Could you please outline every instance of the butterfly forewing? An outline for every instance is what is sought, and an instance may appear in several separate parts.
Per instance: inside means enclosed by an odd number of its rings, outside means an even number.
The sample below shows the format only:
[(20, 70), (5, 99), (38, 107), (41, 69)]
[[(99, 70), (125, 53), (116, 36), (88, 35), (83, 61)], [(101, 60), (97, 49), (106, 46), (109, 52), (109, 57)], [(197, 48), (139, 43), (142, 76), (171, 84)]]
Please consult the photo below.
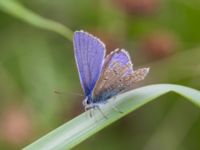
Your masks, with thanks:
[(75, 57), (79, 73), (80, 80), (85, 94), (87, 96), (92, 92), (97, 81), (99, 79), (102, 68), (104, 58), (105, 54), (105, 47), (103, 43), (98, 39), (90, 34), (82, 31), (79, 31), (75, 32), (73, 40), (75, 55)]

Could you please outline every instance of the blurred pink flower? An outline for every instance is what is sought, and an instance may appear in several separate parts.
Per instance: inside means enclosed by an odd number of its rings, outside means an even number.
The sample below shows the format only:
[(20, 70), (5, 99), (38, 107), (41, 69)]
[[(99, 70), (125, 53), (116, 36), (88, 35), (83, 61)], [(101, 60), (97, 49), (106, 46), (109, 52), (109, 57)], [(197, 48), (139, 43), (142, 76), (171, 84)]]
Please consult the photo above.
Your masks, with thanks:
[(12, 144), (20, 144), (25, 142), (30, 136), (32, 132), (32, 123), (30, 115), (27, 110), (21, 107), (17, 106), (10, 106), (6, 108), (5, 109), (1, 115), (0, 124), (0, 130), (2, 138), (6, 140), (8, 142)]
[(160, 0), (113, 0), (113, 4), (114, 3), (117, 5), (127, 13), (133, 15), (150, 15), (157, 11), (159, 7)]
[(140, 46), (143, 51), (148, 56), (153, 59), (159, 59), (165, 57), (166, 57), (172, 54), (177, 50), (178, 46), (178, 41), (175, 35), (171, 33), (164, 31), (157, 31), (155, 32), (150, 34), (141, 41), (141, 45)]

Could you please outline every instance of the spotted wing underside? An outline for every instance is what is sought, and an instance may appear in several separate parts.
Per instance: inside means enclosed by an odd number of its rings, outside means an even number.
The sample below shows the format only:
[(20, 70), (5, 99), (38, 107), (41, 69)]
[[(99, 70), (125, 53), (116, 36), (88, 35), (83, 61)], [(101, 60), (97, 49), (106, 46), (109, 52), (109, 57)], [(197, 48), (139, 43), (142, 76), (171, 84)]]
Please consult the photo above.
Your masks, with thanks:
[(102, 73), (94, 89), (93, 96), (95, 101), (105, 101), (109, 98), (118, 94), (121, 93), (125, 92), (134, 88), (135, 83), (140, 81), (144, 79), (148, 73), (149, 72), (149, 68), (142, 68), (135, 71), (133, 70), (132, 63), (130, 59), (130, 57), (127, 51), (123, 50), (118, 50), (118, 49), (110, 53), (105, 59), (104, 65), (102, 71)]

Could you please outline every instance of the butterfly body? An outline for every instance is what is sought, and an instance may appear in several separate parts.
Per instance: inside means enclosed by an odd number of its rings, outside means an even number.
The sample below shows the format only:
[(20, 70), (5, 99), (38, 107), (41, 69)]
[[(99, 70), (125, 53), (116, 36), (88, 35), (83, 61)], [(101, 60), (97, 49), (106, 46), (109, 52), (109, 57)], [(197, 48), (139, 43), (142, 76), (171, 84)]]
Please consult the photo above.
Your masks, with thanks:
[(135, 83), (144, 79), (149, 72), (149, 68), (144, 68), (133, 70), (132, 63), (129, 56), (128, 52), (122, 49), (122, 50), (117, 49), (105, 57), (105, 50), (106, 52), (105, 45), (99, 39), (88, 33), (83, 31), (76, 31), (74, 35), (74, 47), (76, 63), (78, 68), (81, 84), (85, 94), (85, 98), (83, 104), (86, 110), (98, 108), (108, 102), (108, 98), (109, 99), (119, 94), (130, 90), (134, 88)]
[(85, 102), (86, 100), (86, 104), (88, 105), (93, 104), (99, 104), (97, 103), (103, 104), (107, 103), (107, 100), (115, 96), (120, 92), (116, 91), (112, 91), (104, 90), (106, 91), (101, 91), (103, 92), (98, 95), (99, 96), (94, 97), (91, 95), (87, 96)]

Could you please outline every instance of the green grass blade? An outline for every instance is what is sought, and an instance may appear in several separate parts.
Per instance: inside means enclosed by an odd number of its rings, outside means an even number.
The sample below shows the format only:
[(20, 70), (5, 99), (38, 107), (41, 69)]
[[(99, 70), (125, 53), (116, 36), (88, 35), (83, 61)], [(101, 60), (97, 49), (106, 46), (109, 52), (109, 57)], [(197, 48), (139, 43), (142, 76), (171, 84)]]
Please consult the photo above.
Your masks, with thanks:
[(73, 32), (70, 29), (59, 23), (49, 19), (47, 19), (38, 15), (32, 11), (28, 9), (23, 6), (18, 2), (14, 0), (0, 0), (0, 10), (1, 10), (15, 17), (20, 19), (25, 22), (30, 24), (36, 27), (48, 30), (53, 31), (63, 36), (69, 40), (72, 41)]
[(200, 91), (191, 88), (178, 85), (168, 84), (154, 84), (156, 85), (151, 85), (139, 88), (126, 93), (120, 95), (115, 98), (115, 102), (120, 110), (124, 112), (123, 114), (117, 112), (111, 109), (111, 104), (105, 105), (101, 110), (107, 115), (108, 119), (104, 118), (98, 111), (95, 112), (94, 117), (90, 118), (86, 113), (84, 113), (73, 119), (60, 127), (49, 133), (35, 142), (24, 148), (24, 150), (59, 150), (70, 149), (91, 136), (105, 127), (111, 124), (119, 119), (124, 116), (140, 107), (149, 102), (156, 99), (158, 97), (169, 92), (174, 92), (186, 98), (199, 107), (200, 107)]

